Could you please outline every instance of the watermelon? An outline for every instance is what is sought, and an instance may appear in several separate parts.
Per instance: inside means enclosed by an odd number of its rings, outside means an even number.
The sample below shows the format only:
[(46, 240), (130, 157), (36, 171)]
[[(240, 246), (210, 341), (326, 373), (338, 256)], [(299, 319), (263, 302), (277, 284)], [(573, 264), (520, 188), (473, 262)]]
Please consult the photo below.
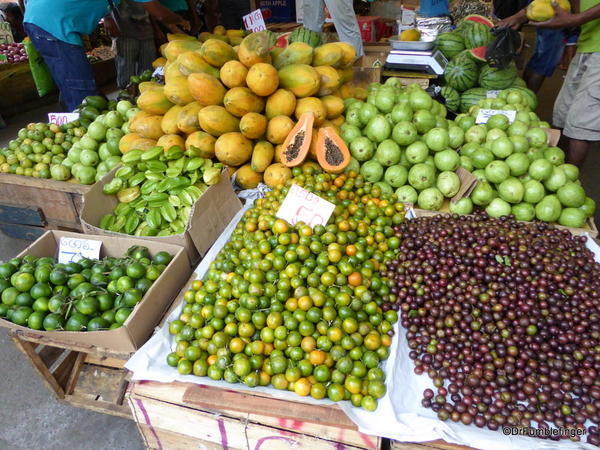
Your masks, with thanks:
[(462, 37), (459, 33), (453, 32), (445, 32), (439, 34), (436, 39), (435, 43), (436, 47), (440, 50), (445, 57), (450, 60), (451, 59), (465, 49), (464, 42)]
[(491, 19), (488, 18), (481, 15), (476, 14), (472, 14), (463, 18), (463, 21), (469, 21), (479, 23), (485, 25), (489, 28), (493, 28), (494, 24)]
[(303, 42), (308, 44), (314, 48), (320, 46), (323, 42), (321, 34), (317, 32), (307, 29), (303, 27), (299, 27), (294, 30), (290, 35), (288, 39), (288, 43), (299, 42)]
[(445, 101), (446, 106), (449, 110), (454, 111), (458, 111), (460, 105), (460, 101), (461, 97), (458, 91), (453, 88), (449, 86), (445, 86), (441, 88), (441, 94)]
[(472, 88), (462, 93), (460, 103), (460, 112), (464, 113), (468, 112), (471, 107), (478, 104), (482, 100), (487, 98), (487, 89), (481, 88)]
[(466, 49), (472, 49), (489, 45), (493, 40), (493, 36), (490, 30), (487, 26), (480, 23), (475, 22), (470, 26), (466, 27), (462, 32), (462, 34)]
[(512, 64), (507, 68), (503, 69), (494, 68), (486, 64), (481, 70), (479, 74), (479, 85), (484, 88), (494, 90), (502, 90), (510, 87), (513, 83), (517, 75), (516, 65)]
[(461, 92), (469, 89), (475, 86), (478, 78), (478, 68), (474, 61), (466, 58), (455, 59), (449, 62), (445, 69), (444, 78), (447, 85)]
[(469, 52), (469, 56), (477, 63), (484, 63), (486, 62), (486, 58), (487, 46), (483, 46), (479, 47), (467, 50)]

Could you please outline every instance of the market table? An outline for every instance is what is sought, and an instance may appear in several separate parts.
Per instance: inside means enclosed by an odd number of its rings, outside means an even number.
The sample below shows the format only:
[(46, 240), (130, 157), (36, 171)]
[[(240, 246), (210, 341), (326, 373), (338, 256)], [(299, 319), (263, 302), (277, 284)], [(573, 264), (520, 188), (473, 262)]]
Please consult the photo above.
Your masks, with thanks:
[(2, 173), (0, 177), (0, 229), (9, 236), (28, 239), (38, 239), (46, 229), (63, 229), (77, 231), (82, 231), (79, 216), (82, 206), (82, 196), (90, 190), (91, 186), (45, 179)]

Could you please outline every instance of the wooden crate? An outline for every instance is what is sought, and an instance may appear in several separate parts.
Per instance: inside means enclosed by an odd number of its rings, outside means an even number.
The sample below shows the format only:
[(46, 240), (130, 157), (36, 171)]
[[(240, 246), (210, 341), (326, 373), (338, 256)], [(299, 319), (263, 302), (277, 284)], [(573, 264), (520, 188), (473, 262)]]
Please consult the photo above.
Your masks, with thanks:
[(186, 383), (133, 382), (126, 395), (147, 448), (154, 449), (228, 448), (234, 450), (254, 450), (262, 448), (300, 449), (381, 449), (382, 438), (361, 434), (355, 425), (338, 407), (317, 405), (281, 400), (250, 391), (236, 391)]
[(83, 231), (79, 219), (79, 214), (82, 208), (82, 197), (92, 186), (10, 174), (0, 174), (0, 229), (9, 235), (17, 238), (36, 239), (42, 235), (45, 230), (52, 229), (61, 229), (75, 231)]
[(9, 335), (17, 347), (30, 361), (34, 369), (40, 376), (44, 383), (56, 396), (58, 400), (73, 406), (91, 410), (102, 413), (132, 419), (131, 410), (124, 401), (124, 396), (129, 383), (129, 375), (123, 365), (131, 355), (108, 352), (101, 349), (69, 345), (69, 349), (47, 339), (25, 336), (12, 330)]
[(434, 441), (430, 441), (418, 443), (410, 443), (394, 441), (390, 441), (390, 450), (425, 450), (429, 449), (450, 450), (469, 450), (473, 448), (471, 447), (448, 443), (442, 440), (436, 440)]

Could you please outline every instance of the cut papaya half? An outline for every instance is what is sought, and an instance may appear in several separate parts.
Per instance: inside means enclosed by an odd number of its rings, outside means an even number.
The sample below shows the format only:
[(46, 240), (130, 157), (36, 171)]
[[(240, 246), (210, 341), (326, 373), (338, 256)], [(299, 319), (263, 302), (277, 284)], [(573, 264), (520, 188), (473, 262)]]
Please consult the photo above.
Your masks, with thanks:
[(337, 133), (333, 127), (324, 127), (319, 129), (317, 141), (317, 159), (319, 164), (325, 171), (333, 173), (340, 173), (347, 167), (350, 162), (350, 153), (346, 145)]
[(288, 167), (294, 167), (299, 165), (305, 160), (310, 148), (314, 122), (314, 114), (311, 112), (304, 112), (301, 116), (286, 138), (281, 148), (279, 155), (282, 164)]

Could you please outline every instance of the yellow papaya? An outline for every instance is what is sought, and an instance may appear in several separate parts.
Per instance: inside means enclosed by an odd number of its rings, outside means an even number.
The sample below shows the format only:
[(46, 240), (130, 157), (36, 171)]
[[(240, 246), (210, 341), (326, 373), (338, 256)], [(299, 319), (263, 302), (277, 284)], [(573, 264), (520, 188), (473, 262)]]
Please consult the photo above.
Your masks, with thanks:
[(223, 99), (223, 103), (228, 112), (237, 117), (241, 117), (250, 112), (262, 112), (264, 108), (264, 100), (260, 97), (254, 94), (249, 88), (243, 87), (237, 87), (229, 90), (225, 95)]
[(164, 134), (176, 134), (180, 131), (177, 125), (177, 122), (179, 114), (183, 108), (183, 107), (179, 105), (175, 105), (164, 115), (161, 124), (161, 128)]
[(236, 181), (239, 186), (243, 189), (251, 189), (256, 187), (262, 180), (262, 174), (257, 172), (253, 170), (250, 164), (245, 164), (239, 168), (236, 172)]
[(218, 39), (211, 38), (204, 42), (201, 47), (200, 52), (205, 61), (206, 61), (213, 66), (217, 67), (221, 67), (228, 61), (237, 59), (237, 56), (231, 45)]
[(259, 172), (264, 172), (268, 166), (272, 163), (275, 151), (273, 144), (267, 141), (258, 141), (254, 146), (251, 161), (251, 166), (254, 171)]
[(306, 97), (314, 95), (319, 91), (320, 85), (320, 75), (313, 67), (303, 64), (294, 64), (283, 67), (279, 72), (280, 86), (291, 91), (296, 97)]
[(269, 96), (266, 102), (265, 109), (265, 113), (268, 119), (272, 118), (279, 115), (291, 116), (294, 112), (296, 105), (296, 96), (291, 91), (284, 89), (279, 89)]
[(232, 60), (227, 62), (221, 67), (220, 72), (220, 79), (222, 83), (230, 89), (236, 87), (242, 87), (246, 86), (246, 78), (248, 73), (248, 69), (240, 62), (236, 60)]
[(219, 70), (206, 62), (198, 52), (186, 52), (179, 55), (176, 61), (179, 70), (183, 75), (187, 76), (193, 73), (207, 73), (215, 77), (219, 78)]
[(164, 114), (174, 105), (166, 96), (163, 89), (155, 89), (147, 90), (138, 97), (137, 106), (142, 110), (148, 113), (158, 115)]
[(240, 166), (249, 160), (252, 154), (252, 145), (251, 141), (238, 132), (229, 132), (221, 135), (217, 140), (215, 144), (215, 155), (218, 160), (226, 165), (235, 166)]
[(204, 106), (215, 105), (222, 104), (226, 92), (225, 88), (218, 79), (211, 75), (204, 73), (194, 73), (188, 77), (187, 81), (191, 96)]
[(215, 105), (211, 106), (207, 106), (201, 109), (198, 113), (198, 121), (202, 130), (214, 136), (220, 136), (226, 133), (239, 131), (239, 119), (230, 114), (224, 107)]
[(200, 129), (198, 118), (198, 114), (203, 107), (200, 103), (196, 102), (192, 102), (182, 108), (178, 114), (177, 119), (177, 126), (180, 131), (186, 134), (190, 134)]
[(185, 142), (185, 149), (193, 152), (197, 156), (209, 159), (213, 158), (215, 155), (215, 148), (216, 138), (213, 136), (203, 131), (196, 131), (188, 136)]

